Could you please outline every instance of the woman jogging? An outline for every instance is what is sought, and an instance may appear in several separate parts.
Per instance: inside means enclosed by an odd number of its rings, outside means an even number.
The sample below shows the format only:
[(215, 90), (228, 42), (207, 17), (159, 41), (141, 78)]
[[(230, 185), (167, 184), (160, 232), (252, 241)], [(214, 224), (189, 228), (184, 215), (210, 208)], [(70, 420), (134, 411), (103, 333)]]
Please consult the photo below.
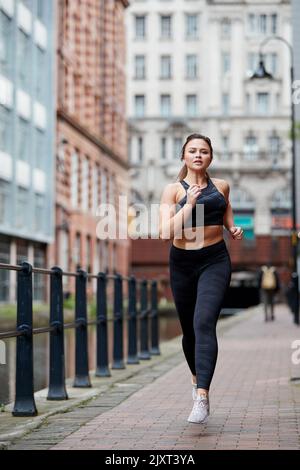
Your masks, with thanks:
[(187, 421), (194, 423), (204, 423), (209, 415), (209, 389), (215, 368), (218, 352), (218, 346), (216, 334), (216, 326), (226, 292), (230, 284), (232, 269), (230, 257), (223, 236), (223, 224), (234, 239), (242, 239), (243, 229), (234, 226), (232, 209), (229, 200), (229, 184), (223, 179), (211, 178), (206, 171), (213, 159), (213, 149), (209, 138), (200, 134), (190, 134), (183, 145), (181, 159), (185, 163), (177, 177), (177, 182), (168, 184), (162, 193), (160, 209), (160, 237), (165, 240), (173, 239), (169, 254), (170, 284), (183, 334), (182, 345), (184, 354), (192, 375), (194, 405)]

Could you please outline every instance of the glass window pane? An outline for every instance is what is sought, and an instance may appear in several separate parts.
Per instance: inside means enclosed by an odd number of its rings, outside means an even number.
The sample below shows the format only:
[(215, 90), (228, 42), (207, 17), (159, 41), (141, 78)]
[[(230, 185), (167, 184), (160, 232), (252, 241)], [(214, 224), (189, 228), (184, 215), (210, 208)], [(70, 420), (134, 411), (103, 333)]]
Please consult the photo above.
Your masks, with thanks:
[(12, 48), (13, 44), (12, 37), (12, 23), (11, 19), (6, 16), (3, 11), (0, 10), (0, 68), (2, 73), (8, 76), (10, 75), (12, 68), (13, 59), (12, 54), (13, 49)]
[(28, 90), (30, 87), (30, 82), (31, 60), (31, 42), (29, 37), (22, 31), (18, 29), (17, 38), (18, 38), (17, 45), (17, 73), (20, 85), (23, 89)]

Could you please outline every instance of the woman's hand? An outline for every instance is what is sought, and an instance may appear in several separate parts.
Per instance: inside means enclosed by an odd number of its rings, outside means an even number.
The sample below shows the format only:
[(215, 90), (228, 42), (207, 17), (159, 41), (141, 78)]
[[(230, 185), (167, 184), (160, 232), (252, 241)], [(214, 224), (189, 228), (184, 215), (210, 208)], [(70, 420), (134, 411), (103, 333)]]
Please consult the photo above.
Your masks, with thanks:
[(198, 184), (193, 184), (188, 188), (187, 193), (187, 199), (186, 203), (189, 204), (193, 205), (192, 206), (193, 208), (196, 204), (196, 202), (198, 197), (201, 193), (201, 190)]
[(243, 231), (241, 227), (232, 226), (229, 230), (233, 239), (237, 239), (238, 240), (242, 239), (243, 235)]

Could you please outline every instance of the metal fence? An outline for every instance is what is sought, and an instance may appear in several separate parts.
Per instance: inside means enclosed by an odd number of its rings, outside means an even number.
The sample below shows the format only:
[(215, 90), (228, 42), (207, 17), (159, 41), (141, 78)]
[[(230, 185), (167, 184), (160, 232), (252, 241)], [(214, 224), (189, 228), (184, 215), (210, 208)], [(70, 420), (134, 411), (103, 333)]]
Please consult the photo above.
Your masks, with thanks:
[[(75, 328), (75, 375), (73, 387), (91, 387), (88, 359), (88, 325), (96, 325), (96, 365), (95, 376), (100, 377), (111, 376), (108, 361), (108, 321), (113, 321), (113, 356), (112, 369), (124, 369), (123, 334), (124, 320), (128, 321), (127, 336), (128, 345), (127, 364), (138, 364), (140, 359), (151, 359), (151, 355), (159, 355), (159, 324), (157, 301), (157, 280), (138, 280), (133, 276), (128, 277), (117, 274), (109, 274), (101, 272), (97, 274), (88, 273), (80, 268), (75, 272), (64, 272), (60, 267), (55, 266), (50, 269), (35, 268), (29, 263), (25, 261), (20, 265), (13, 265), (0, 263), (0, 269), (17, 270), (17, 323), (15, 331), (0, 332), (0, 340), (8, 338), (16, 337), (16, 376), (14, 408), (12, 412), (13, 416), (34, 416), (38, 414), (34, 397), (33, 334), (50, 333), (49, 376), (49, 384), (47, 400), (64, 400), (68, 399), (65, 382), (64, 328)], [(32, 309), (33, 299), (32, 295), (33, 287), (32, 276), (33, 272), (50, 275), (50, 311), (49, 326), (45, 327), (33, 328), (33, 320)], [(75, 276), (75, 322), (64, 324), (63, 300), (63, 276)], [(97, 278), (96, 303), (96, 320), (88, 320), (87, 313), (87, 278)], [(113, 298), (113, 315), (111, 319), (107, 318), (107, 283), (110, 279), (114, 281)], [(128, 281), (128, 314), (124, 315), (123, 300), (123, 281)], [(137, 309), (137, 283), (140, 283), (139, 313)], [(151, 320), (151, 332), (149, 326), (149, 320)], [(140, 337), (138, 341), (138, 325)]]

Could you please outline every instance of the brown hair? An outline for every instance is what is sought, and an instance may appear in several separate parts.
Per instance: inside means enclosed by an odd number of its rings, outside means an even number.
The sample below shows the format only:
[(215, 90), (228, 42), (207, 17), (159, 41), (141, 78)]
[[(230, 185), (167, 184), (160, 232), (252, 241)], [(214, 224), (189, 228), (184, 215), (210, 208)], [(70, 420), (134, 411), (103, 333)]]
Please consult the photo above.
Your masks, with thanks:
[[(183, 160), (184, 156), (185, 148), (188, 142), (193, 139), (200, 139), (205, 140), (208, 145), (210, 149), (211, 155), (211, 160), (213, 157), (213, 149), (210, 138), (201, 134), (195, 133), (193, 133), (188, 136), (182, 148), (181, 155), (181, 160)], [(185, 178), (187, 174), (187, 168), (186, 164), (184, 164), (177, 176), (176, 182), (177, 181), (179, 181)], [(207, 171), (206, 174), (209, 178), (209, 175)]]

